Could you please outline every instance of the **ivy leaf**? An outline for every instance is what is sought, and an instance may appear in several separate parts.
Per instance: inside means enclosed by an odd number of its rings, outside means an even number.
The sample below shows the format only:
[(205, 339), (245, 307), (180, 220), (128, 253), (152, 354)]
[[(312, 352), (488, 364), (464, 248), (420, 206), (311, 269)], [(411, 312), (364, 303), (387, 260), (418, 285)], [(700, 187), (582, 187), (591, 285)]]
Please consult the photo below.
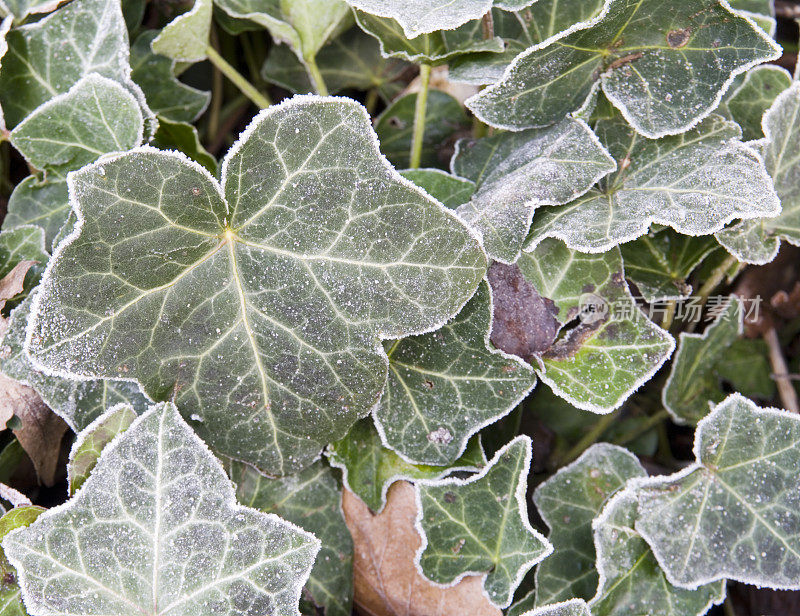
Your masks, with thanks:
[(180, 417), (173, 404), (155, 405), (104, 450), (93, 472), (76, 496), (60, 507), (45, 512), (30, 527), (13, 531), (3, 541), (4, 552), (19, 574), (25, 604), (31, 612), (42, 615), (71, 614), (206, 613), (241, 614), (242, 604), (254, 611), (273, 614), (296, 614), (300, 590), (310, 570), (320, 544), (312, 535), (283, 520), (236, 504), (234, 489), (219, 462)]
[(112, 406), (79, 433), (70, 451), (67, 467), (68, 483), (68, 493), (72, 497), (86, 481), (95, 467), (104, 448), (118, 435), (128, 429), (137, 417), (137, 413), (131, 405), (126, 403), (120, 403)]
[(692, 292), (692, 287), (687, 283), (688, 276), (719, 246), (712, 236), (693, 237), (680, 234), (669, 228), (652, 231), (636, 240), (620, 245), (627, 278), (633, 281), (646, 302), (651, 303), (686, 297)]
[(409, 39), (422, 35), (444, 30), (453, 30), (472, 20), (479, 19), (492, 8), (493, 0), (414, 0), (403, 2), (395, 0), (345, 0), (353, 7), (369, 14), (395, 20), (402, 29), (405, 36)]
[(148, 104), (161, 121), (166, 120), (173, 123), (180, 122), (193, 122), (204, 112), (210, 100), (210, 93), (193, 88), (179, 81), (175, 76), (175, 61), (155, 53), (151, 50), (151, 44), (159, 32), (151, 29), (139, 35), (131, 48), (131, 77), (143, 90)]
[(389, 359), (389, 378), (382, 400), (373, 412), (376, 426), (385, 445), (412, 463), (444, 466), (451, 464), (466, 450), (470, 436), (509, 413), (533, 388), (536, 378), (530, 365), (516, 357), (491, 348), (489, 341), (492, 324), (492, 298), (489, 285), (484, 282), (470, 301), (454, 320), (435, 332), (387, 343)]
[(546, 126), (581, 108), (598, 80), (604, 93), (638, 132), (650, 138), (681, 133), (691, 128), (714, 109), (734, 76), (757, 64), (778, 58), (781, 48), (750, 21), (725, 5), (699, 0), (682, 0), (679, 4), (650, 0), (607, 0), (602, 13), (589, 21), (579, 23), (519, 55), (506, 70), (502, 79), (467, 101), (467, 105), (481, 120), (495, 127), (516, 130)]
[(317, 606), (324, 609), (325, 616), (351, 616), (353, 595), (353, 543), (342, 513), (342, 491), (331, 469), (318, 462), (296, 475), (275, 479), (264, 476), (248, 465), (232, 461), (228, 466), (229, 475), (236, 486), (237, 502), (267, 513), (272, 513), (313, 533), (321, 542), (321, 548), (304, 589), (303, 596)]
[(93, 73), (81, 79), (65, 93), (56, 96), (38, 107), (13, 129), (10, 136), (11, 143), (35, 168), (51, 171), (62, 176), (95, 160), (104, 153), (127, 150), (142, 144), (144, 120), (136, 99), (117, 82)]
[[(101, 160), (69, 175), (79, 222), (74, 232), (59, 245), (32, 312), (28, 343), (32, 357), (51, 374), (136, 379), (152, 399), (174, 398), (185, 416), (198, 415), (195, 428), (219, 452), (279, 475), (299, 470), (311, 463), (325, 443), (339, 438), (376, 403), (385, 384), (388, 360), (378, 341), (434, 330), (456, 314), (474, 292), (487, 266), (478, 242), (454, 215), (397, 174), (380, 154), (364, 108), (346, 99), (299, 97), (258, 115), (223, 161), (221, 185), (198, 165), (177, 154), (142, 148)], [(98, 247), (114, 265), (114, 271), (98, 268)]]
[(460, 205), (466, 203), (471, 197), (475, 190), (475, 183), (469, 180), (452, 175), (439, 169), (429, 168), (411, 169), (400, 171), (401, 175), (423, 189), (448, 208), (455, 209)]
[(776, 390), (775, 380), (772, 376), (773, 371), (768, 357), (769, 351), (767, 344), (763, 339), (752, 339), (740, 338), (732, 343), (715, 365), (715, 372), (723, 381), (730, 384), (732, 389), (746, 396), (769, 400), (774, 397)]
[(760, 157), (740, 140), (741, 132), (739, 126), (714, 114), (697, 127), (681, 135), (652, 140), (637, 135), (621, 118), (599, 122), (595, 130), (618, 163), (618, 171), (582, 197), (565, 206), (540, 209), (534, 219), (528, 246), (534, 246), (545, 237), (559, 237), (572, 248), (586, 252), (602, 252), (645, 234), (652, 223), (668, 225), (680, 233), (693, 236), (712, 234), (734, 219), (750, 219), (779, 213), (780, 205)]
[[(4, 552), (0, 549), (0, 615), (5, 616), (24, 616), (28, 615), (22, 600), (16, 571), (5, 556)], [(42, 507), (29, 505), (16, 507), (4, 514), (0, 520), (0, 541), (14, 529), (28, 526), (46, 510)]]
[(484, 471), (465, 480), (451, 478), (429, 483), (417, 482), (419, 510), (416, 524), (422, 538), (422, 545), (417, 554), (417, 561), (423, 574), (434, 583), (451, 585), (469, 574), (485, 573), (484, 590), (491, 602), (499, 607), (507, 607), (511, 602), (514, 591), (528, 570), (551, 553), (554, 548), (529, 523), (526, 502), (527, 477), (530, 466), (532, 451), (531, 440), (526, 436), (519, 436), (498, 451)]
[(734, 120), (742, 127), (743, 139), (747, 141), (760, 139), (765, 136), (761, 126), (763, 115), (772, 105), (779, 94), (791, 86), (792, 82), (792, 76), (786, 69), (773, 65), (758, 66), (747, 72), (743, 82), (725, 99), (724, 106)]
[(180, 151), (196, 162), (200, 164), (213, 175), (217, 175), (218, 167), (216, 159), (205, 149), (200, 141), (197, 129), (193, 125), (186, 122), (174, 122), (160, 117), (159, 127), (153, 139), (152, 144), (157, 147), (163, 149)]
[(725, 597), (725, 582), (712, 583), (690, 590), (673, 586), (666, 578), (648, 545), (634, 528), (637, 517), (637, 497), (634, 491), (626, 489), (612, 497), (592, 524), (597, 558), (597, 569), (600, 575), (596, 594), (589, 604), (593, 616), (614, 616), (622, 614), (646, 614), (650, 616), (703, 616), (712, 605), (721, 604)]
[(19, 23), (25, 20), (28, 16), (51, 12), (66, 0), (0, 0), (0, 13), (4, 16), (12, 16), (15, 22)]
[(8, 331), (2, 341), (2, 355), (0, 359), (0, 371), (7, 376), (35, 390), (50, 409), (64, 420), (76, 433), (87, 427), (110, 406), (121, 403), (130, 403), (138, 413), (143, 411), (148, 407), (148, 400), (141, 392), (138, 385), (127, 381), (105, 380), (74, 380), (45, 374), (36, 369), (23, 351), (26, 324), (29, 318), (32, 296), (28, 296), (11, 314)]
[(23, 282), (23, 295), (18, 297), (22, 298), (38, 284), (50, 256), (46, 250), (44, 232), (40, 227), (33, 225), (27, 225), (0, 232), (0, 280), (8, 275), (21, 261), (34, 262), (28, 269)]
[(41, 181), (34, 176), (29, 176), (16, 186), (9, 200), (7, 214), (3, 221), (3, 229), (10, 229), (32, 225), (40, 226), (44, 229), (46, 246), (54, 246), (53, 240), (64, 224), (70, 211), (68, 192), (65, 178), (57, 177)]
[[(421, 165), (429, 168), (440, 164), (439, 149), (448, 142), (452, 143), (457, 137), (459, 132), (467, 130), (470, 125), (464, 109), (457, 100), (448, 94), (437, 90), (431, 90), (428, 95), (426, 110), (426, 130), (423, 137)], [(412, 93), (403, 96), (392, 102), (376, 119), (375, 130), (378, 136), (382, 153), (396, 166), (403, 167), (408, 165), (413, 132), (415, 107), (418, 94)]]
[(592, 537), (592, 520), (599, 514), (607, 500), (633, 477), (647, 477), (646, 473), (636, 457), (626, 449), (602, 442), (589, 448), (574, 462), (562, 468), (554, 475), (535, 489), (533, 500), (543, 519), (551, 530), (548, 540), (554, 545), (554, 552), (536, 568), (536, 605), (561, 602), (576, 597), (588, 600), (596, 593), (598, 578), (595, 568), (596, 555)]
[(716, 371), (716, 366), (726, 355), (731, 345), (742, 335), (744, 313), (741, 301), (735, 296), (731, 296), (730, 300), (718, 310), (718, 315), (712, 324), (708, 326), (702, 335), (681, 332), (679, 348), (675, 356), (669, 378), (662, 391), (662, 399), (664, 406), (677, 424), (695, 424), (708, 414), (711, 406), (720, 402), (726, 397)]
[(209, 44), (209, 39), (212, 17), (213, 5), (212, 0), (195, 0), (192, 9), (178, 16), (165, 26), (161, 32), (152, 40), (152, 51), (156, 54), (162, 55), (175, 61), (186, 62), (199, 62), (206, 59), (206, 50)]
[(592, 616), (592, 615), (586, 602), (580, 599), (572, 599), (570, 600), (550, 605), (546, 605), (520, 615), (521, 616)]
[(383, 446), (381, 439), (370, 418), (365, 418), (356, 423), (344, 438), (328, 445), (326, 454), (331, 465), (342, 470), (345, 487), (356, 495), (372, 510), (378, 514), (382, 511), (386, 502), (387, 491), (394, 482), (400, 480), (438, 479), (457, 471), (476, 471), (487, 465), (479, 437), (472, 438), (461, 456), (450, 465), (444, 466), (414, 465), (403, 459), (395, 452)]
[(763, 118), (763, 131), (767, 138), (757, 143), (782, 205), (782, 211), (776, 217), (744, 222), (717, 233), (716, 237), (724, 247), (741, 261), (758, 264), (767, 263), (776, 257), (782, 238), (796, 245), (800, 244), (800, 156), (794, 145), (800, 137), (800, 83), (795, 82), (792, 86), (780, 94)]
[(730, 396), (699, 423), (695, 435), (694, 451), (697, 461), (679, 473), (647, 480), (636, 489), (640, 514), (634, 526), (650, 546), (670, 582), (681, 587), (692, 588), (725, 578), (771, 588), (798, 589), (800, 577), (800, 538), (797, 533), (800, 487), (797, 472), (800, 432), (800, 421), (796, 414), (772, 409), (763, 409), (739, 395)]
[(650, 378), (671, 355), (675, 344), (670, 334), (654, 324), (639, 311), (626, 284), (619, 250), (614, 250), (600, 255), (582, 254), (571, 250), (558, 240), (542, 242), (532, 253), (523, 253), (518, 264), (524, 275), (542, 295), (553, 300), (558, 308), (560, 323), (569, 323), (589, 307), (597, 308), (597, 312), (584, 314), (575, 328), (567, 330), (541, 358), (543, 367), (538, 370), (539, 377), (552, 388), (555, 393), (578, 408), (598, 413), (607, 413), (618, 407), (637, 389)]
[(616, 164), (586, 123), (580, 120), (567, 119), (547, 129), (534, 129), (517, 133), (503, 133), (483, 139), (459, 141), (451, 164), (452, 173), (475, 182), (476, 190), (470, 201), (458, 209), (459, 215), (481, 235), (487, 252), (493, 259), (508, 263), (516, 261), (529, 230), (534, 210), (539, 206), (565, 204), (585, 193), (599, 180), (616, 169)]

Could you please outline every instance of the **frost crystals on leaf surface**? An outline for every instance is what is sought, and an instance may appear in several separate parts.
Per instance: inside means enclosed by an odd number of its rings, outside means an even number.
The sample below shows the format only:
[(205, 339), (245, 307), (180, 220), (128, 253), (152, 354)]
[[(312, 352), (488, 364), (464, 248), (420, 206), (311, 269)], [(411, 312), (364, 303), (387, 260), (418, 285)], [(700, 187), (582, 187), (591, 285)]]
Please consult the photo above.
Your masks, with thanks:
[(592, 616), (585, 601), (578, 599), (571, 599), (571, 600), (549, 605), (545, 605), (520, 615), (521, 616)]
[(472, 20), (479, 19), (492, 8), (494, 0), (346, 0), (350, 5), (365, 12), (382, 17), (395, 19), (402, 28), (405, 35), (409, 39), (441, 30), (452, 30)]

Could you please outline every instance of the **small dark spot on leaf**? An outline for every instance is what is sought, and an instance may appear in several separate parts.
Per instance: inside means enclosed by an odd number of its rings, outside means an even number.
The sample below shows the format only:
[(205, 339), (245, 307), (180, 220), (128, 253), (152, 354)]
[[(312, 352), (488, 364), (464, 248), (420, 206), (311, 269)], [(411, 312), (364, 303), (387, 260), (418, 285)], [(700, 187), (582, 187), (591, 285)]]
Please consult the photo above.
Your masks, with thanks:
[(454, 503), (456, 499), (456, 495), (454, 493), (450, 492), (446, 492), (443, 497), (445, 502), (450, 504)]
[(200, 196), (202, 191), (201, 190), (200, 188), (194, 187), (196, 188), (192, 188), (192, 194), (195, 196)]
[(687, 44), (691, 36), (691, 29), (689, 28), (672, 30), (667, 33), (666, 38), (669, 46), (674, 49), (681, 48)]
[(425, 379), (423, 382), (424, 387), (428, 389), (433, 389), (434, 385), (434, 384), (432, 381)]

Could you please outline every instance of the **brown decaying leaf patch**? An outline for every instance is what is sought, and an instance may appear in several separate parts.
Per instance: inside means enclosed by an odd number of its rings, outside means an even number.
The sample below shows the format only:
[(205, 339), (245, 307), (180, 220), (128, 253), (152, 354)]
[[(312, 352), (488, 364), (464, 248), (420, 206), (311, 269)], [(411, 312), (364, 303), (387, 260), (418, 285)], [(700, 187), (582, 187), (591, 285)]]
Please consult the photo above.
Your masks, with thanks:
[(440, 588), (427, 581), (417, 570), (413, 561), (421, 540), (414, 526), (417, 510), (413, 485), (407, 482), (397, 481), (389, 488), (385, 509), (378, 515), (373, 515), (365, 504), (351, 492), (345, 489), (343, 497), (343, 511), (354, 542), (355, 603), (360, 614), (371, 616), (450, 616), (458, 614), (474, 616), (502, 616), (502, 611), (491, 604), (482, 592), (482, 577), (470, 575), (451, 588)]

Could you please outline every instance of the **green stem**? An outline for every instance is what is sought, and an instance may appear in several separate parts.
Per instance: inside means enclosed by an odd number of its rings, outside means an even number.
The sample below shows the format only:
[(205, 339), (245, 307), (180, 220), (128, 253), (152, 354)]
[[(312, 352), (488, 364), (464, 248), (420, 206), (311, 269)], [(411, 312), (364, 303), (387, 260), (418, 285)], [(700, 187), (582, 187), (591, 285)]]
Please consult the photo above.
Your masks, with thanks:
[(676, 311), (677, 305), (677, 300), (673, 300), (668, 301), (666, 308), (665, 314), (661, 324), (661, 327), (666, 330), (669, 330), (673, 322)]
[(587, 434), (582, 438), (558, 460), (558, 466), (560, 467), (573, 461), (579, 457), (583, 452), (600, 439), (605, 432), (619, 416), (619, 409), (609, 414), (602, 416)]
[(364, 105), (370, 115), (374, 115), (375, 110), (377, 105), (379, 94), (377, 88), (372, 88), (367, 92)]
[(244, 94), (255, 104), (262, 109), (270, 106), (271, 102), (268, 97), (260, 92), (231, 65), (212, 47), (208, 46), (206, 52), (211, 63), (235, 85)]
[(664, 409), (661, 410), (649, 417), (638, 425), (617, 437), (612, 441), (618, 445), (624, 445), (633, 441), (650, 430), (663, 421), (669, 418), (669, 413)]
[(431, 66), (423, 63), (420, 67), (420, 90), (417, 95), (415, 110), (412, 142), (410, 154), (410, 168), (415, 169), (420, 167), (422, 152), (423, 140), (425, 129), (428, 96), (431, 72)]
[(710, 295), (720, 284), (732, 266), (738, 262), (737, 258), (730, 254), (719, 266), (712, 271), (708, 279), (701, 287), (698, 292), (701, 301), (701, 305), (705, 305)]
[(328, 91), (324, 79), (316, 63), (315, 56), (306, 58), (305, 62), (313, 82), (314, 82), (316, 93), (322, 96), (328, 96)]

